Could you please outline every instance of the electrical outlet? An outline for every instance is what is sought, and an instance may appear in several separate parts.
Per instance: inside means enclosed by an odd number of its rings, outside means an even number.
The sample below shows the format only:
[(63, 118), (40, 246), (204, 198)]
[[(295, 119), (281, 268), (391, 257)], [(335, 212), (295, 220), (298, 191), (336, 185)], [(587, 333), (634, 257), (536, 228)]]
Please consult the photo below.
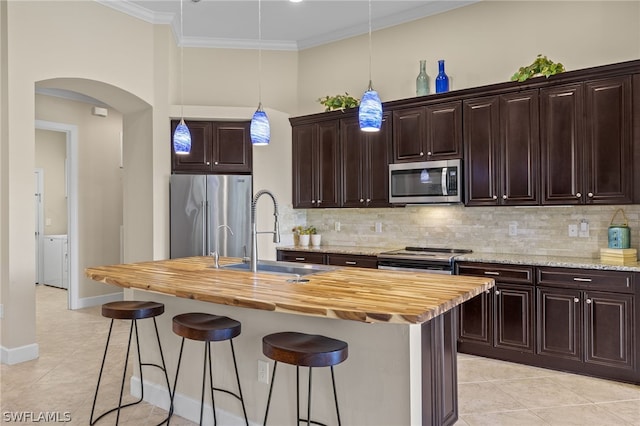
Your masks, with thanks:
[(266, 361), (262, 360), (258, 360), (258, 382), (268, 384), (269, 382), (269, 363)]
[(589, 225), (586, 219), (582, 219), (580, 222), (578, 236), (582, 238), (588, 238), (589, 236)]
[(578, 235), (578, 225), (574, 224), (570, 224), (568, 227), (568, 236), (571, 237), (577, 237)]
[(334, 224), (334, 228), (336, 232), (340, 232), (341, 228), (341, 223), (337, 221)]
[(509, 236), (517, 236), (518, 229), (518, 225), (517, 222), (511, 222), (509, 225)]

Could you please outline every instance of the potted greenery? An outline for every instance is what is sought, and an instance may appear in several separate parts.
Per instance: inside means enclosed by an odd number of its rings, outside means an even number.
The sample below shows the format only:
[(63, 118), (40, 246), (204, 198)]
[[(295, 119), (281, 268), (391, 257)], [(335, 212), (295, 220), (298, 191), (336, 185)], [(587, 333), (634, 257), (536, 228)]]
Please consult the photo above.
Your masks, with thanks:
[(521, 82), (533, 77), (542, 76), (548, 77), (566, 71), (564, 65), (560, 63), (556, 63), (550, 60), (545, 56), (538, 54), (537, 57), (531, 65), (524, 67), (520, 67), (518, 71), (511, 77), (511, 81), (517, 81)]
[[(293, 233), (298, 236), (298, 241), (299, 245), (304, 246), (308, 246), (310, 241), (310, 237), (316, 235), (318, 230), (313, 226), (297, 226), (292, 229)], [(318, 244), (319, 246), (319, 241)]]
[(353, 108), (359, 106), (359, 100), (350, 96), (346, 91), (344, 95), (341, 94), (333, 96), (326, 96), (323, 98), (319, 98), (316, 100), (325, 106), (325, 112), (337, 110), (343, 111), (348, 108)]

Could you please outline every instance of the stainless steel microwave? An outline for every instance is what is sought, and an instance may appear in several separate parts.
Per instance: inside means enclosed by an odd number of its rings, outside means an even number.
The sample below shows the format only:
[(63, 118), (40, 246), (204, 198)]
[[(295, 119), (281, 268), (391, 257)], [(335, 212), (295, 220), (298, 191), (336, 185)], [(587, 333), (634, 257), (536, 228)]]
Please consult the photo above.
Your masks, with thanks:
[(419, 204), (462, 203), (462, 172), (460, 159), (453, 160), (447, 160), (392, 164), (389, 165), (389, 203)]

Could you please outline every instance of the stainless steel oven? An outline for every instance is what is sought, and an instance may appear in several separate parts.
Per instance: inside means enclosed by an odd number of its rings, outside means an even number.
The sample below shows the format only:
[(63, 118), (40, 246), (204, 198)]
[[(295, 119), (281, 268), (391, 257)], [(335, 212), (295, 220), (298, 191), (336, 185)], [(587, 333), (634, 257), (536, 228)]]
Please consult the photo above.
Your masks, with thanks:
[(456, 257), (466, 253), (471, 253), (471, 250), (463, 249), (420, 247), (404, 247), (406, 248), (397, 250), (380, 253), (378, 256), (378, 269), (416, 272), (416, 271), (432, 273), (447, 274), (451, 275), (454, 271), (454, 261)]

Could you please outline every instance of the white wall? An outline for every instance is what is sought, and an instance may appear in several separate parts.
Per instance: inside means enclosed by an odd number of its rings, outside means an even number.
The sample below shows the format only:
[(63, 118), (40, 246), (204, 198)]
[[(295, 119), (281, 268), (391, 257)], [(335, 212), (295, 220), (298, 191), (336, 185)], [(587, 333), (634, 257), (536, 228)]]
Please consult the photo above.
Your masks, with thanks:
[(43, 169), (44, 178), (43, 182), (44, 186), (43, 191), (44, 235), (67, 234), (67, 209), (66, 186), (66, 133), (47, 130), (41, 130), (37, 129), (35, 134), (36, 150), (35, 167)]

